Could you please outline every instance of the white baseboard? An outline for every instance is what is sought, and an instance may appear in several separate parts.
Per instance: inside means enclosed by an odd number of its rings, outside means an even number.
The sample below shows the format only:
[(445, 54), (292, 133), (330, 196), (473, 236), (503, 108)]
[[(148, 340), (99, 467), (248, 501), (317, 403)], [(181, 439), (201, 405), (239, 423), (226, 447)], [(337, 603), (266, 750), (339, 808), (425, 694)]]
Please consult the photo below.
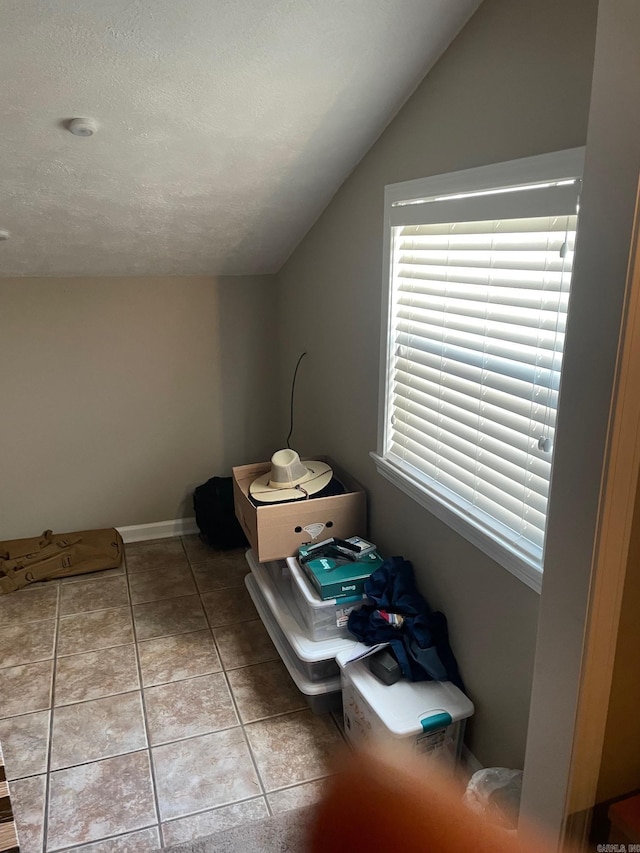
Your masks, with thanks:
[(479, 770), (483, 769), (483, 766), (475, 756), (464, 743), (462, 747), (461, 759), (463, 764), (471, 776), (472, 775)]
[(195, 518), (182, 518), (146, 524), (126, 526), (117, 528), (122, 537), (125, 544), (140, 542), (157, 539), (166, 538), (196, 534), (199, 532), (196, 523)]

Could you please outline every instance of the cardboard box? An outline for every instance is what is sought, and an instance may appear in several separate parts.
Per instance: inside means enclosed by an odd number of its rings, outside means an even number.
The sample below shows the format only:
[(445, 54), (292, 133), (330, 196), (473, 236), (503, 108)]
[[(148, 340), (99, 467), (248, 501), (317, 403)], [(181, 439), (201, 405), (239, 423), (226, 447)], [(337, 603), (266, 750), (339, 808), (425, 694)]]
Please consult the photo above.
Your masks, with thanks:
[(255, 507), (249, 498), (249, 488), (254, 479), (270, 470), (270, 462), (233, 467), (234, 508), (236, 516), (254, 552), (261, 563), (295, 556), (301, 544), (321, 541), (332, 536), (346, 538), (356, 535), (366, 536), (366, 496), (361, 486), (327, 457), (317, 456), (312, 457), (328, 463), (346, 491), (340, 495)]

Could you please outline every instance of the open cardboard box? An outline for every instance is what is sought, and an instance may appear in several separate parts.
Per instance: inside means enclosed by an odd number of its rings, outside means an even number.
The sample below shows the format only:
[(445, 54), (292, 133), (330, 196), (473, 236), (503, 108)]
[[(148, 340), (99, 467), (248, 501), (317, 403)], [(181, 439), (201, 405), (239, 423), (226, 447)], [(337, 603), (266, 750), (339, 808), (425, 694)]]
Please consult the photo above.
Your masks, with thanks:
[(346, 489), (345, 494), (256, 507), (249, 499), (249, 488), (254, 479), (270, 470), (271, 462), (240, 466), (232, 468), (235, 514), (254, 552), (261, 563), (297, 555), (299, 545), (332, 537), (346, 538), (356, 535), (366, 537), (366, 495), (361, 486), (345, 472), (338, 468), (332, 460), (324, 456), (315, 456), (314, 459), (324, 461), (332, 467), (334, 474)]

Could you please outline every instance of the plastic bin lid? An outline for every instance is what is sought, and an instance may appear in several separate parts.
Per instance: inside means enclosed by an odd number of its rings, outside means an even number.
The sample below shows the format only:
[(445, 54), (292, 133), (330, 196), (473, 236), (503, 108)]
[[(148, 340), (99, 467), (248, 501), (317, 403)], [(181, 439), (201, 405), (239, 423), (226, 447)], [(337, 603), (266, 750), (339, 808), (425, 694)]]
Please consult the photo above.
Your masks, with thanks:
[(270, 611), (295, 652), (296, 656), (306, 663), (313, 663), (324, 660), (335, 658), (339, 652), (351, 650), (359, 646), (355, 639), (333, 638), (316, 641), (309, 638), (292, 613), (291, 607), (292, 595), (290, 589), (285, 586), (277, 589), (263, 565), (258, 562), (252, 550), (246, 552), (246, 558), (259, 589)]
[(348, 662), (354, 655), (367, 649), (361, 643), (356, 650), (340, 652), (336, 658), (342, 671), (390, 732), (397, 737), (403, 737), (441, 728), (471, 716), (474, 712), (474, 705), (463, 692), (450, 682), (413, 682), (403, 679), (388, 687), (371, 674), (366, 659), (354, 662)]

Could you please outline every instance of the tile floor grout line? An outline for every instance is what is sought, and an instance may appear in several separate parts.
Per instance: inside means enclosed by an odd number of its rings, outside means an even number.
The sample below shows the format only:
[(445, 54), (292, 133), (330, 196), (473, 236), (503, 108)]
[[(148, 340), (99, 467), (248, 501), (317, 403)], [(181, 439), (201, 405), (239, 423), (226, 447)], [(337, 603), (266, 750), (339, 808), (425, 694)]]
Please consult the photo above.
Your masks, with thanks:
[(199, 733), (173, 739), (169, 741), (163, 741), (156, 743), (150, 744), (150, 748), (156, 748), (175, 745), (199, 738), (208, 736), (214, 734), (231, 731), (242, 726), (242, 724), (239, 719), (237, 723), (217, 729), (204, 731)]
[(11, 778), (7, 778), (6, 782), (10, 785), (13, 783), (19, 782), (30, 779), (36, 778), (40, 776), (46, 775), (46, 771), (42, 772), (37, 772), (26, 774), (27, 775)]
[[(211, 630), (208, 626), (201, 628), (191, 629), (180, 634), (182, 636), (190, 634), (201, 633), (206, 632)], [(137, 641), (137, 645), (140, 645), (160, 639), (164, 639), (167, 636), (178, 636), (178, 635), (163, 635), (159, 637), (154, 637), (146, 639), (141, 639)]]
[(74, 584), (75, 583), (89, 583), (98, 580), (105, 580), (115, 578), (122, 577), (126, 574), (125, 570), (121, 571), (117, 571), (113, 574), (107, 574), (112, 571), (112, 569), (108, 569), (104, 570), (97, 570), (99, 575), (92, 577), (87, 576), (91, 573), (69, 576), (64, 579), (59, 579), (61, 587), (66, 587)]
[(122, 609), (128, 606), (128, 604), (121, 604), (119, 605), (82, 610), (72, 613), (60, 614), (59, 620), (71, 618), (88, 613), (104, 612), (110, 610), (115, 610)]
[(68, 708), (72, 706), (92, 702), (99, 701), (103, 699), (109, 699), (118, 696), (125, 696), (136, 691), (136, 689), (117, 690), (117, 689), (113, 692), (97, 696), (95, 696), (70, 702), (64, 702), (60, 703), (55, 706), (56, 709)]
[(187, 736), (170, 741), (154, 744), (149, 748), (157, 749), (184, 743), (193, 740), (215, 734), (232, 731), (237, 728), (241, 728), (242, 725), (239, 721), (237, 724), (223, 728)]
[[(218, 811), (222, 809), (242, 803), (250, 802), (262, 799), (265, 799), (266, 795), (263, 793), (254, 795), (213, 806), (210, 806), (175, 817), (167, 819), (164, 823), (174, 823), (183, 819)], [(194, 838), (193, 841), (199, 840), (198, 838)]]
[[(252, 758), (259, 774), (259, 778), (265, 792), (265, 799), (267, 804), (267, 808), (270, 816), (273, 816), (274, 814), (268, 795), (274, 793), (280, 789), (271, 790), (267, 791), (267, 785), (259, 771), (253, 749), (250, 742), (249, 736), (246, 730), (245, 726), (243, 726), (243, 730), (249, 749)], [(287, 787), (295, 787), (298, 785), (304, 784), (309, 781), (315, 781), (315, 779), (306, 779), (302, 782), (299, 782)]]
[[(155, 762), (151, 744), (150, 732), (145, 698), (141, 664), (138, 643), (137, 631), (135, 625), (135, 620), (133, 620), (134, 626), (134, 633), (136, 648), (136, 658), (138, 667), (145, 729), (149, 748), (149, 754), (150, 768), (155, 806), (158, 819), (158, 835), (161, 848), (165, 848), (165, 841), (162, 823), (162, 814), (160, 808)], [(197, 586), (181, 536), (178, 540), (197, 590)], [(127, 564), (127, 585), (131, 590), (130, 578), (131, 573)], [(206, 612), (203, 607), (205, 622), (208, 626), (208, 621), (206, 617)], [(133, 618), (133, 604), (132, 606), (132, 620)], [(203, 605), (201, 599), (200, 601), (201, 608)]]
[[(162, 681), (158, 684), (146, 684), (141, 688), (144, 690), (152, 690), (157, 687), (167, 687), (171, 684), (182, 684), (183, 681), (196, 681), (200, 678), (211, 678), (212, 675), (221, 675), (223, 671), (222, 669), (216, 669), (211, 672), (199, 672), (194, 675), (187, 675), (183, 678), (175, 678), (171, 681)], [(179, 637), (184, 637), (184, 634), (180, 634)], [(164, 637), (160, 637), (159, 639), (164, 639)]]
[[(24, 625), (49, 621), (55, 621), (55, 617), (47, 616), (49, 617), (40, 618), (16, 620), (11, 624), (15, 625)], [(16, 590), (21, 592), (22, 590)], [(11, 627), (10, 625), (6, 627)]]
[[(127, 643), (118, 643), (114, 645), (102, 646), (86, 649), (80, 652), (66, 653), (58, 653), (57, 657), (66, 659), (84, 654), (110, 650), (116, 648), (121, 648), (125, 646), (134, 645), (134, 643), (129, 642)], [(96, 612), (95, 610), (90, 612)]]
[(285, 711), (280, 711), (267, 716), (249, 720), (243, 723), (243, 725), (252, 725), (255, 723), (261, 723), (273, 719), (277, 719), (286, 716), (304, 711), (310, 710), (307, 704), (305, 706)]
[(199, 587), (185, 548), (184, 543), (181, 536), (180, 541), (187, 560), (187, 564), (192, 578), (195, 585), (201, 608), (205, 618), (206, 628), (200, 630), (208, 630), (214, 644), (214, 648), (218, 657), (221, 669), (220, 671), (223, 671), (222, 659), (210, 624)]
[[(188, 631), (181, 631), (173, 633), (161, 634), (138, 640), (136, 644), (149, 641), (154, 640), (166, 639), (172, 637), (185, 636), (183, 635), (197, 632), (190, 630)], [(197, 631), (202, 631), (207, 630), (206, 628), (201, 628)]]
[[(262, 793), (269, 817), (273, 815), (271, 807), (266, 796), (266, 788), (259, 770), (256, 759), (251, 748), (237, 701), (227, 674), (220, 651), (215, 636), (213, 627), (210, 624), (207, 612), (202, 599), (202, 593), (200, 593), (201, 605), (203, 607), (221, 665), (224, 677), (235, 711), (242, 734), (245, 743)], [(190, 568), (195, 581), (195, 574), (189, 561)]]
[(73, 770), (85, 766), (111, 760), (115, 758), (119, 758), (130, 755), (138, 754), (149, 750), (149, 746), (145, 746), (119, 753), (104, 755), (99, 758), (95, 758), (56, 768), (51, 771), (52, 772)]
[(143, 569), (133, 570), (127, 569), (126, 573), (129, 577), (129, 575), (134, 575), (134, 576), (146, 573), (157, 571), (161, 571), (175, 569), (184, 568), (184, 562), (179, 562), (158, 566), (157, 565), (153, 568), (149, 569)]
[(234, 703), (242, 731), (242, 734), (248, 750), (250, 758), (255, 770), (259, 784), (262, 790), (268, 814), (268, 816), (273, 816), (273, 811), (267, 797), (266, 785), (260, 772), (256, 757), (252, 748), (246, 728), (239, 709), (227, 671), (223, 670), (226, 682)]
[(337, 729), (343, 740), (346, 742), (346, 735), (343, 728), (338, 721), (334, 716), (335, 712), (329, 711), (329, 715), (332, 720), (334, 725)]
[(78, 616), (91, 613), (103, 613), (109, 610), (115, 610), (123, 608), (127, 606), (127, 604), (121, 604), (115, 606), (103, 607), (89, 608), (68, 613), (63, 614), (60, 618), (65, 618)]
[(112, 835), (90, 842), (80, 842), (76, 844), (50, 851), (50, 853), (67, 853), (67, 851), (76, 851), (86, 846), (92, 846), (95, 844), (100, 844), (104, 841), (109, 841), (124, 837), (130, 834), (134, 834), (152, 829), (158, 829), (158, 824), (150, 824), (134, 830), (128, 830), (125, 832)]
[[(219, 675), (224, 671), (220, 669), (208, 672), (195, 674), (196, 675), (190, 675), (170, 681), (153, 684), (147, 684), (143, 686), (142, 690), (150, 690), (161, 687), (166, 687), (172, 684), (176, 684), (188, 681), (193, 681), (202, 678), (207, 678), (213, 675)], [(183, 634), (178, 636), (184, 636)]]
[(57, 595), (56, 624), (54, 636), (54, 643), (51, 678), (49, 731), (48, 740), (43, 815), (42, 842), (42, 850), (46, 852), (48, 844), (49, 818), (49, 806), (51, 787), (53, 740), (53, 735), (57, 662), (57, 654), (59, 635), (61, 599), (61, 584), (58, 584)]
[[(258, 776), (259, 781), (264, 792), (263, 795), (266, 803), (269, 816), (273, 816), (274, 814), (268, 797), (268, 793), (275, 793), (266, 790), (267, 787), (260, 772), (255, 755), (246, 730), (246, 726), (251, 724), (302, 712), (300, 711), (310, 710), (307, 703), (302, 709), (296, 709), (292, 711), (283, 712), (256, 720), (245, 723), (240, 715), (239, 708), (237, 708), (238, 716), (242, 730), (250, 755)], [(225, 665), (218, 649), (220, 659), (228, 686), (235, 705), (237, 705), (233, 689), (228, 677), (228, 672), (246, 667), (260, 665), (258, 664), (247, 664), (242, 667), (233, 667), (228, 669)], [(301, 784), (306, 784), (307, 782), (318, 781), (328, 776), (324, 775), (313, 779), (291, 785), (279, 790), (296, 787)], [(217, 647), (217, 641), (215, 635), (215, 629), (211, 627), (212, 634)], [(280, 656), (276, 652), (276, 657), (271, 660), (281, 660)], [(258, 619), (246, 620), (244, 621), (261, 621), (258, 613)], [(217, 626), (215, 627), (223, 628), (228, 626)], [(248, 565), (248, 569), (247, 574), (251, 573)], [(193, 573), (193, 567), (190, 562), (191, 569)], [(335, 721), (332, 717), (332, 722), (336, 725)], [(244, 588), (244, 576), (243, 581), (242, 588)], [(259, 663), (269, 662), (271, 661), (262, 661)]]
[(338, 773), (329, 773), (326, 775), (315, 778), (301, 782), (297, 782), (269, 791), (267, 795), (276, 793), (280, 793), (284, 791), (293, 790), (299, 787), (316, 782), (321, 781), (324, 779), (328, 779), (337, 774)]
[[(208, 630), (212, 638), (221, 668), (222, 673), (227, 671), (215, 636), (215, 628), (210, 623), (203, 598), (204, 593), (201, 591), (194, 574), (192, 565), (187, 555), (188, 564), (198, 592), (200, 603), (204, 613)], [(225, 626), (217, 626), (220, 627), (227, 627)], [(240, 719), (239, 714), (238, 717)]]
[[(243, 576), (242, 582), (234, 586), (220, 588), (213, 590), (201, 590), (197, 580), (193, 571), (193, 566), (187, 554), (187, 561), (193, 577), (198, 595), (204, 612), (208, 629), (212, 636), (222, 668), (224, 672), (256, 665), (280, 659), (277, 650), (275, 656), (264, 661), (236, 666), (226, 666), (223, 661), (215, 634), (215, 630), (229, 628), (239, 624), (245, 624), (249, 622), (262, 622), (257, 611), (255, 617), (248, 619), (237, 620), (233, 622), (221, 625), (212, 626), (210, 623), (203, 596), (224, 590), (245, 589)], [(213, 562), (215, 557), (205, 561), (200, 561), (200, 564), (204, 562)], [(182, 541), (183, 549), (186, 550)], [(140, 642), (145, 642), (148, 640), (143, 640)], [(251, 573), (248, 570), (246, 574)], [(148, 638), (151, 639), (159, 639), (157, 638)]]
[[(53, 659), (53, 657), (47, 657), (45, 658), (39, 658), (34, 660), (30, 660), (24, 663), (18, 664), (14, 664), (7, 666), (0, 667), (0, 672), (22, 666), (28, 666), (32, 664), (41, 663), (45, 663)], [(53, 630), (57, 631), (57, 627)], [(23, 624), (29, 624), (28, 622)]]
[[(168, 685), (178, 683), (184, 681), (189, 681), (197, 678), (201, 678), (222, 673), (223, 671), (222, 666), (220, 669), (208, 671), (210, 672), (199, 673), (195, 675), (190, 675), (169, 681), (163, 681), (144, 685), (142, 689), (149, 690), (158, 687), (167, 687)], [(181, 637), (186, 635), (177, 635)], [(157, 638), (161, 640), (165, 638)]]
[[(53, 709), (50, 707), (44, 707), (46, 708), (41, 708), (31, 711), (23, 712), (6, 716), (0, 718), (0, 721), (3, 722), (9, 720), (14, 720), (19, 717), (27, 716), (38, 713), (45, 712)], [(45, 663), (48, 661), (40, 661)], [(54, 659), (49, 659), (52, 661)]]
[(87, 841), (60, 848), (53, 848), (45, 853), (67, 853), (67, 851), (81, 851), (87, 847), (92, 847), (96, 845), (100, 845), (104, 842), (124, 837), (129, 834), (132, 834), (151, 829), (158, 829), (158, 824), (150, 824), (134, 830), (130, 830), (116, 835), (108, 836), (91, 841)]
[(325, 780), (337, 775), (339, 773), (333, 772), (311, 777), (303, 781), (270, 790), (267, 795), (281, 793), (282, 791), (291, 790), (304, 785)]
[(259, 666), (264, 663), (272, 663), (281, 660), (276, 651), (276, 656), (272, 658), (268, 658), (254, 663), (242, 664), (225, 667), (224, 672), (233, 672), (237, 671), (241, 669), (245, 669), (249, 668), (253, 666)]
[[(212, 631), (218, 629), (225, 628), (229, 628), (238, 625), (247, 624), (245, 623), (257, 621), (255, 618), (245, 619), (237, 619), (231, 622), (213, 626), (209, 623), (208, 616), (205, 609), (205, 616), (209, 625)], [(229, 590), (240, 589), (244, 589), (244, 587), (233, 587)], [(204, 608), (204, 602), (203, 605)]]
[(269, 816), (273, 815), (271, 808), (266, 796), (266, 787), (259, 769), (256, 758), (251, 747), (245, 725), (242, 720), (239, 708), (226, 672), (224, 672), (225, 680), (235, 708), (243, 738), (247, 747), (250, 759), (256, 772), (256, 776), (264, 798)]
[[(166, 601), (171, 601), (173, 600), (199, 596), (199, 594), (196, 590), (196, 592), (189, 592), (184, 594), (172, 595), (166, 597), (144, 601), (140, 601), (132, 602), (132, 606), (141, 606), (151, 604), (155, 604)], [(129, 582), (129, 577), (127, 577), (127, 582)]]
[(131, 605), (130, 595), (125, 575), (121, 578), (117, 578), (124, 580), (126, 590), (127, 602), (123, 603), (101, 607), (87, 607), (83, 609), (66, 613), (60, 613), (60, 618), (72, 617), (92, 613), (102, 613), (109, 610), (117, 610)]
[(185, 554), (184, 561), (176, 564), (144, 569), (138, 571), (130, 572), (131, 576), (138, 576), (146, 574), (156, 574), (160, 572), (171, 571), (188, 568), (190, 564), (189, 565), (188, 559)]
[[(142, 708), (143, 723), (145, 732), (149, 764), (149, 769), (153, 794), (154, 806), (157, 820), (158, 836), (161, 848), (164, 848), (164, 838), (161, 825), (161, 814), (157, 786), (155, 767), (151, 745), (151, 740), (143, 685), (142, 670), (140, 660), (138, 645), (138, 639), (133, 610), (133, 604), (130, 603), (132, 627), (134, 640), (136, 663), (138, 675), (140, 697)], [(129, 571), (127, 566), (126, 579), (127, 586), (130, 595)], [(125, 547), (125, 567), (126, 565), (126, 545)]]

